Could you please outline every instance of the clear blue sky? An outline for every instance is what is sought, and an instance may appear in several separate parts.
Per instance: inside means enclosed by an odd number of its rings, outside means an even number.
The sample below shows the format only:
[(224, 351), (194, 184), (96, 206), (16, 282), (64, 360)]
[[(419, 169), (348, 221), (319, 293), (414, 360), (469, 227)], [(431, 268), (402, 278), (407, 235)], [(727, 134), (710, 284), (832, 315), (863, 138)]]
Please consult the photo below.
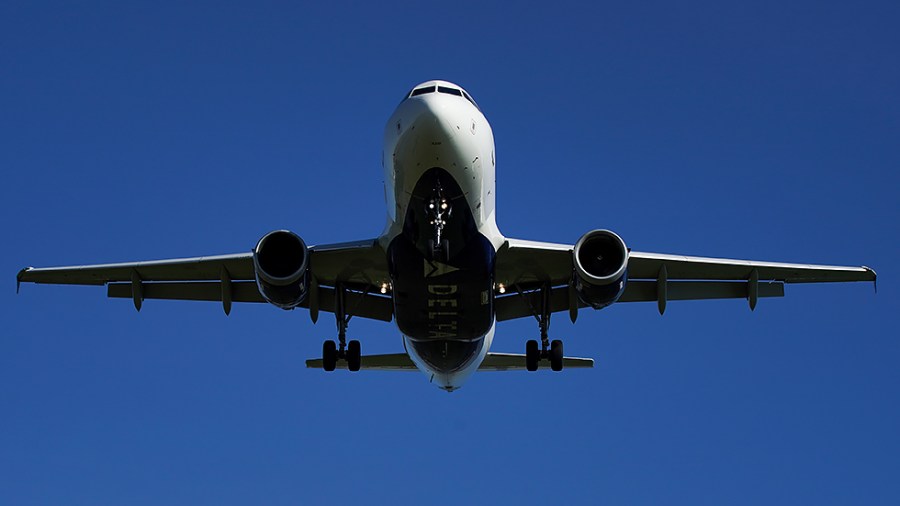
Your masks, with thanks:
[[(202, 2), (4, 3), (0, 7), (0, 206), (3, 237), (0, 266), (8, 282), (0, 297), (0, 504), (319, 504), (329, 502), (588, 504), (900, 504), (900, 342), (897, 337), (900, 99), (900, 12), (897, 2), (650, 2), (507, 4), (421, 2), (407, 3)], [(581, 315), (577, 326), (557, 317), (551, 329), (571, 354), (596, 358), (592, 371), (479, 374), (453, 395), (440, 392), (420, 374), (327, 374), (302, 367), (334, 333), (332, 320), (262, 305), (240, 305), (226, 318), (218, 304), (148, 301), (139, 315), (128, 300), (107, 300), (104, 288), (27, 286), (15, 297), (12, 277), (21, 267), (151, 259), (248, 251), (269, 229), (291, 228), (312, 244), (372, 237), (381, 231), (384, 218), (380, 157), (383, 123), (410, 86), (433, 77), (457, 82), (474, 94), (495, 130), (498, 164), (498, 223), (507, 236), (571, 243), (592, 227), (613, 228), (636, 250), (783, 261), (873, 266), (881, 274), (877, 297), (869, 284), (787, 286), (785, 299), (764, 299), (752, 314), (744, 301), (672, 303), (662, 318), (653, 304), (624, 304)], [(353, 320), (350, 331), (368, 353), (400, 351), (401, 341), (394, 326)], [(494, 349), (519, 353), (538, 329), (525, 319), (499, 325)]]

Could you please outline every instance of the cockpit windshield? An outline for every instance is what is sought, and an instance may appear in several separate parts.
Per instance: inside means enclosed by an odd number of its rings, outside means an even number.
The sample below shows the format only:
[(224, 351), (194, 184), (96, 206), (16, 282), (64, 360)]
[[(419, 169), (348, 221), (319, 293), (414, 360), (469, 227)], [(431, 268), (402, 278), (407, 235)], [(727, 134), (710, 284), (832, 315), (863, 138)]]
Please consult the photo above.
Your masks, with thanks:
[(410, 90), (407, 94), (404, 100), (414, 97), (437, 92), (438, 93), (457, 96), (465, 99), (480, 110), (480, 108), (467, 92), (449, 83), (436, 84), (432, 81), (431, 83), (421, 85)]
[(429, 93), (433, 93), (435, 90), (435, 86), (429, 86), (425, 87), (417, 88), (412, 91), (411, 92), (409, 96), (411, 97), (413, 96), (417, 96)]

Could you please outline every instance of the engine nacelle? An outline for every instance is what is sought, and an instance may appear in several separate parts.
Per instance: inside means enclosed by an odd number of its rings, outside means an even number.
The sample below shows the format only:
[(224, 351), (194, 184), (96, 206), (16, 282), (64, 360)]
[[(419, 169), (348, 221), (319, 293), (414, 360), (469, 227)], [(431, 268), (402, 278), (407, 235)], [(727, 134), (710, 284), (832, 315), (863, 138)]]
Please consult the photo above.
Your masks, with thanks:
[(253, 251), (253, 258), (257, 284), (260, 292), (265, 299), (272, 304), (284, 309), (291, 309), (300, 305), (305, 299), (308, 293), (309, 281), (309, 252), (305, 243), (298, 235), (286, 230), (277, 230), (267, 234), (260, 239)]
[(596, 309), (603, 308), (617, 301), (624, 291), (627, 278), (628, 250), (623, 240), (616, 234), (608, 230), (593, 230), (582, 236), (576, 244), (573, 251), (573, 260), (575, 275), (573, 282), (577, 294), (582, 302)]

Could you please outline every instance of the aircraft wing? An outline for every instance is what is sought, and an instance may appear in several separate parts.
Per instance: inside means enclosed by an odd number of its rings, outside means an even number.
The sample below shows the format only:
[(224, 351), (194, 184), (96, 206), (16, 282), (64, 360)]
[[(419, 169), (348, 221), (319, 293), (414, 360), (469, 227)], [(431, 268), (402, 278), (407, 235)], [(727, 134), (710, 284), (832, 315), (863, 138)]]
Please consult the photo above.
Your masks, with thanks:
[[(624, 292), (617, 302), (657, 302), (662, 313), (668, 300), (692, 300), (738, 298), (751, 299), (751, 308), (755, 303), (755, 297), (781, 297), (784, 293), (784, 283), (802, 283), (868, 281), (875, 282), (876, 274), (871, 268), (767, 262), (688, 256), (629, 251), (628, 278)], [(569, 287), (574, 272), (572, 257), (573, 245), (516, 240), (511, 238), (498, 252), (495, 275), (496, 282), (503, 285), (508, 293), (495, 301), (498, 321), (533, 316), (533, 308), (540, 307), (540, 288), (549, 285), (551, 289), (550, 305), (552, 312), (567, 311), (574, 307), (585, 307)]]
[[(138, 310), (144, 299), (196, 300), (221, 302), (226, 313), (230, 312), (232, 302), (266, 302), (257, 288), (252, 252), (227, 255), (123, 263), (24, 269), (17, 274), (17, 284), (28, 282), (46, 284), (106, 285), (108, 297), (133, 299)], [(315, 304), (314, 310), (333, 312), (335, 301), (335, 285), (346, 286), (345, 305), (349, 315), (391, 322), (393, 309), (391, 299), (378, 293), (381, 285), (389, 280), (385, 254), (376, 239), (356, 242), (313, 246), (309, 248), (311, 276), (310, 293), (302, 307)]]

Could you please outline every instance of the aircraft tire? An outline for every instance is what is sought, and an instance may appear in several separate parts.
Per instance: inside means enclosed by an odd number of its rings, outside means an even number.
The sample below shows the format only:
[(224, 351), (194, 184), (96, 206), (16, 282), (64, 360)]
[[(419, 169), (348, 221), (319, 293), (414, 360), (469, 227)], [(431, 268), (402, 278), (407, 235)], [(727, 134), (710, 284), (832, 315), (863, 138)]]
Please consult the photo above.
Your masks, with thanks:
[(561, 371), (563, 368), (563, 359), (564, 355), (563, 350), (563, 344), (561, 340), (553, 340), (551, 343), (550, 353), (550, 357), (551, 369), (554, 371)]
[(533, 372), (537, 370), (540, 357), (540, 353), (538, 348), (538, 344), (536, 340), (528, 340), (526, 343), (526, 354), (525, 358), (526, 364), (526, 369)]
[(337, 354), (336, 343), (332, 340), (326, 340), (323, 344), (323, 369), (326, 371), (334, 371), (336, 367)]
[(348, 370), (354, 372), (359, 371), (361, 366), (361, 348), (359, 340), (352, 340), (348, 342), (347, 353)]

